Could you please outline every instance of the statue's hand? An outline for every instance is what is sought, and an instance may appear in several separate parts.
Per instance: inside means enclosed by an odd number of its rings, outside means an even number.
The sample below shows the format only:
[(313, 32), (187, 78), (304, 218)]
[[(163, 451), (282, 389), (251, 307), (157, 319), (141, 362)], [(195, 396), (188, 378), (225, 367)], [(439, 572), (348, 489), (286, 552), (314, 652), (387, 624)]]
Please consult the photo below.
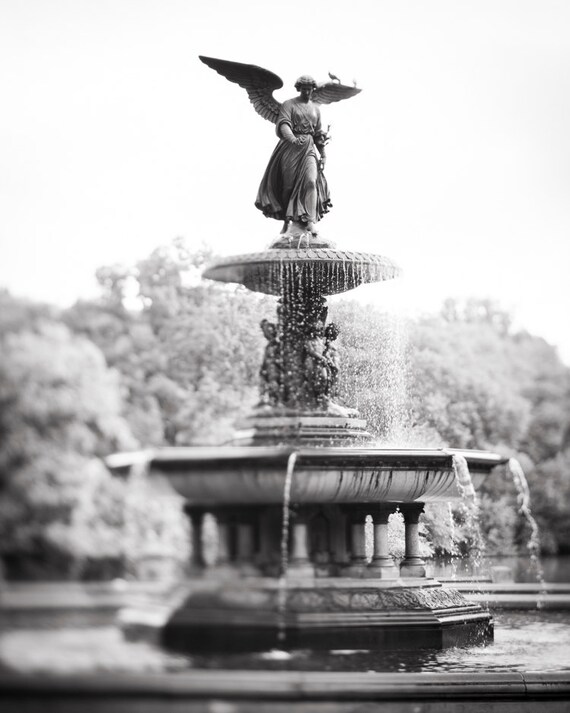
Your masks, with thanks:
[(303, 146), (307, 143), (308, 139), (308, 135), (304, 134), (302, 134), (297, 137), (296, 138), (295, 144), (299, 146)]

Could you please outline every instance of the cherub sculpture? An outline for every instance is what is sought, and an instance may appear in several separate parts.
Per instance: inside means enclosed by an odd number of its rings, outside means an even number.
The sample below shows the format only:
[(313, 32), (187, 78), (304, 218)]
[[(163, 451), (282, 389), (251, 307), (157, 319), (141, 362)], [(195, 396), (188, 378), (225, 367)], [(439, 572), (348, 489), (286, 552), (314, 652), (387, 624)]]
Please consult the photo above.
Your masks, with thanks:
[(310, 238), (317, 235), (316, 225), (331, 206), (329, 191), (323, 171), (326, 159), (325, 146), (329, 138), (328, 133), (322, 129), (319, 105), (331, 103), (357, 95), (361, 90), (353, 86), (345, 86), (337, 80), (318, 85), (312, 77), (303, 74), (294, 85), (300, 95), (280, 103), (273, 96), (273, 92), (283, 86), (282, 80), (272, 72), (257, 66), (201, 56), (201, 61), (231, 81), (238, 84), (246, 90), (256, 112), (276, 125), (276, 131), (279, 141), (271, 157), (261, 182), (255, 204), (266, 216), (284, 221), (282, 232), (285, 238), (306, 236)]
[(326, 344), (324, 336), (324, 323), (318, 320), (315, 324), (311, 325), (304, 344), (305, 362), (304, 366), (305, 380), (318, 408), (323, 408), (326, 404), (328, 399), (329, 367), (329, 363), (325, 354)]
[(338, 376), (340, 369), (340, 356), (336, 343), (339, 333), (339, 329), (336, 324), (331, 322), (326, 327), (324, 332), (325, 342), (325, 348), (324, 355), (327, 360), (328, 372), (328, 377), (327, 394), (331, 399), (338, 396)]
[(260, 371), (260, 399), (259, 406), (274, 405), (279, 401), (281, 376), (280, 359), (280, 345), (275, 324), (263, 319), (260, 324), (263, 334), (267, 340), (267, 344), (265, 348), (263, 360)]

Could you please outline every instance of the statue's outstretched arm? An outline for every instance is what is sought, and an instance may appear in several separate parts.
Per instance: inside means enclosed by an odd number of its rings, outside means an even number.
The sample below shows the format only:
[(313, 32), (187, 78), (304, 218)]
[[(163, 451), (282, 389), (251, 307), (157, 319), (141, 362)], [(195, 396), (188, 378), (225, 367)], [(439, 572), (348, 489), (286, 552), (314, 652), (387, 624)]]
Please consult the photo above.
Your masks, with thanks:
[(200, 60), (230, 81), (237, 84), (246, 90), (250, 100), (258, 114), (273, 123), (277, 122), (281, 105), (273, 96), (273, 92), (283, 86), (282, 80), (275, 74), (258, 66), (202, 56), (199, 56)]

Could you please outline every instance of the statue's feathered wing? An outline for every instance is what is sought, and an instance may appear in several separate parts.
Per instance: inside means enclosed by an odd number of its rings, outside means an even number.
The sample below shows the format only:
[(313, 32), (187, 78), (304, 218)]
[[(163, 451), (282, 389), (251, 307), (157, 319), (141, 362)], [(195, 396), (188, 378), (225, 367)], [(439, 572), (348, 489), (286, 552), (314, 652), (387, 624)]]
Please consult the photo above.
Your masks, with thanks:
[(361, 92), (361, 88), (347, 86), (337, 82), (328, 82), (324, 84), (318, 85), (313, 94), (312, 99), (314, 102), (322, 104), (328, 104), (350, 98)]
[(273, 123), (277, 122), (281, 104), (273, 96), (273, 92), (283, 86), (282, 80), (275, 74), (258, 66), (213, 58), (200, 56), (200, 60), (230, 81), (236, 83), (247, 91), (250, 100), (258, 114)]
[[(282, 80), (275, 74), (258, 66), (202, 56), (199, 56), (200, 60), (230, 81), (236, 83), (247, 91), (250, 100), (259, 115), (273, 123), (277, 122), (281, 104), (273, 96), (273, 92), (283, 86)], [(359, 93), (361, 89), (344, 85), (338, 82), (328, 82), (317, 87), (314, 92), (312, 98), (315, 103), (328, 104), (352, 97)]]

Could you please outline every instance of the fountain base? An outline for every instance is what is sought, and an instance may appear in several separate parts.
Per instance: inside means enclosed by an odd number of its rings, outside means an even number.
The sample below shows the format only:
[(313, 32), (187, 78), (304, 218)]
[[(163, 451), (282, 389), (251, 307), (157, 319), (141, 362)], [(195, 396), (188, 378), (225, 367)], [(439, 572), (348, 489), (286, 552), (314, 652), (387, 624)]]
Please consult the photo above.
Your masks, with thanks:
[(348, 409), (334, 405), (338, 409), (338, 413), (317, 412), (313, 413), (285, 411), (278, 413), (269, 408), (265, 414), (262, 409), (238, 423), (232, 443), (236, 445), (274, 445), (294, 443), (308, 445), (353, 445), (368, 441), (371, 437), (366, 428), (366, 421), (357, 417)]
[[(300, 445), (265, 445), (206, 448), (169, 448), (154, 452), (148, 461), (151, 472), (167, 478), (176, 491), (185, 497), (192, 535), (192, 563), (197, 576), (152, 611), (124, 612), (124, 633), (147, 636), (171, 649), (200, 652), (258, 651), (272, 649), (437, 649), (490, 642), (493, 636), (492, 616), (478, 604), (468, 601), (461, 593), (425, 576), (425, 565), (419, 550), (419, 519), (425, 504), (459, 498), (454, 461), (460, 455), (469, 467), (471, 482), (479, 483), (504, 459), (495, 454), (479, 451), (455, 451)], [(390, 555), (388, 537), (389, 516), (397, 510), (403, 515), (405, 555), (398, 567)], [(216, 557), (207, 567), (201, 529), (207, 514), (217, 526)], [(282, 435), (284, 424), (273, 419), (306, 418), (298, 415), (274, 412), (266, 418)], [(366, 549), (366, 527), (372, 527), (373, 553), (370, 561)], [(305, 417), (324, 420), (323, 429), (332, 417), (311, 413)], [(130, 461), (118, 456), (111, 465), (117, 469)], [(347, 417), (345, 427), (360, 420)], [(279, 576), (286, 571), (286, 582)]]
[(155, 630), (150, 636), (170, 650), (198, 653), (260, 651), (274, 649), (394, 649), (443, 648), (487, 643), (493, 640), (492, 616), (477, 604), (469, 602), (458, 591), (443, 586), (435, 580), (409, 579), (403, 587), (398, 580), (359, 580), (339, 577), (290, 582), (284, 591), (273, 578), (250, 578), (245, 581), (223, 579), (197, 591), (189, 584), (186, 593), (179, 591), (173, 613), (163, 606), (157, 616), (148, 618), (148, 608), (142, 618), (132, 609), (122, 621), (126, 636), (130, 638), (149, 635), (148, 629)]

